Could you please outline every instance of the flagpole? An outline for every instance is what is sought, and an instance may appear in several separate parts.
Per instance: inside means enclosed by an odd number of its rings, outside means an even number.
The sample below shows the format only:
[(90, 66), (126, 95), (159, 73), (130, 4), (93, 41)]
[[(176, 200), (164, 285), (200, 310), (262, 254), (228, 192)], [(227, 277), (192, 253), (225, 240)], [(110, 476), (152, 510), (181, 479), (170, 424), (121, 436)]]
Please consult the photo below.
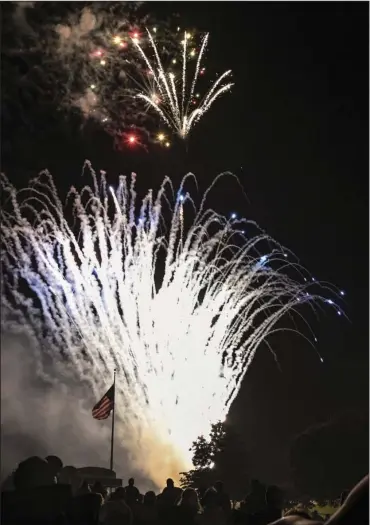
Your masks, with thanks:
[(113, 463), (114, 443), (114, 435), (115, 415), (115, 405), (116, 401), (115, 396), (115, 389), (116, 373), (116, 369), (114, 369), (114, 373), (113, 392), (113, 398), (114, 402), (113, 405), (112, 418), (111, 439), (110, 463), (110, 470), (113, 470)]

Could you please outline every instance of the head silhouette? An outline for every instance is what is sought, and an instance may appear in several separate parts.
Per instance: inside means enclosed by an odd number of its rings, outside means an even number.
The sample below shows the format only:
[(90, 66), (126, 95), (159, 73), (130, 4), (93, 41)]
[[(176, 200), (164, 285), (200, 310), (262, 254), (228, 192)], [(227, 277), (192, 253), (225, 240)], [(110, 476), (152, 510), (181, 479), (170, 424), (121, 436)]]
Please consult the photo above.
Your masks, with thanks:
[(52, 485), (56, 483), (56, 479), (52, 469), (46, 460), (36, 456), (33, 456), (20, 463), (14, 473), (14, 487), (18, 490)]
[(63, 467), (63, 463), (61, 459), (58, 457), (54, 455), (48, 455), (45, 459), (53, 471), (54, 475), (58, 476)]
[(218, 493), (219, 493), (223, 492), (223, 488), (224, 486), (222, 481), (217, 481), (214, 485), (214, 487)]
[(174, 487), (174, 483), (173, 479), (169, 478), (168, 478), (166, 482), (167, 488), (172, 488)]
[(125, 501), (125, 489), (122, 487), (118, 487), (112, 495), (113, 496), (114, 494), (114, 500), (121, 500)]
[(213, 508), (217, 506), (218, 504), (218, 498), (217, 491), (212, 487), (211, 487), (207, 489), (203, 498), (203, 504), (206, 509)]
[(200, 506), (198, 496), (196, 491), (192, 488), (186, 488), (182, 494), (181, 501), (180, 499), (179, 506), (183, 506), (193, 508), (197, 510), (201, 507)]
[(101, 495), (104, 500), (107, 494), (107, 491), (100, 481), (96, 481), (93, 485), (92, 488), (92, 492)]
[(130, 478), (128, 482), (129, 486), (134, 486), (135, 480), (134, 482), (134, 478)]
[(154, 492), (153, 491), (149, 491), (144, 495), (144, 499), (143, 501), (144, 505), (149, 506), (154, 506), (156, 503), (156, 496)]

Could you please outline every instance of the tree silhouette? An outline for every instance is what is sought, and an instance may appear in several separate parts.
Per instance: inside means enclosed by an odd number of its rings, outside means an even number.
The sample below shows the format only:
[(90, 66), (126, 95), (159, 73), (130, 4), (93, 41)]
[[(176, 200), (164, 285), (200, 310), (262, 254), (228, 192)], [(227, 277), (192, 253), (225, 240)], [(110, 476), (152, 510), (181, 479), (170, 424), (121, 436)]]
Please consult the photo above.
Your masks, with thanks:
[(248, 479), (249, 460), (246, 447), (244, 442), (231, 426), (229, 426), (222, 422), (213, 423), (208, 440), (205, 436), (200, 436), (194, 441), (190, 450), (194, 453), (192, 459), (194, 468), (188, 472), (181, 473), (180, 483), (183, 488), (190, 487), (201, 489), (211, 486), (218, 479), (222, 479), (230, 492), (236, 498), (240, 498), (245, 495)]
[(190, 450), (193, 454), (192, 461), (195, 468), (187, 472), (182, 472), (180, 480), (181, 486), (184, 488), (188, 487), (199, 488), (203, 486), (208, 486), (214, 476), (213, 470), (217, 456), (224, 450), (226, 431), (225, 424), (220, 421), (212, 425), (210, 435), (207, 440), (204, 436), (200, 436), (194, 441)]

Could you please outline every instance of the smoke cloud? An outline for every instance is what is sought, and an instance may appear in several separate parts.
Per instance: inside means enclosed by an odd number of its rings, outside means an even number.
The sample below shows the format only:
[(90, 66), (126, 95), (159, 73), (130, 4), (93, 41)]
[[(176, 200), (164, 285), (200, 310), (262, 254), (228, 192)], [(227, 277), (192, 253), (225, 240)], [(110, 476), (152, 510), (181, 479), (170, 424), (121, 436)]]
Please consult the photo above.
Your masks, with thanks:
[[(109, 467), (110, 454), (111, 418), (104, 422), (94, 420), (91, 415), (91, 409), (96, 400), (86, 387), (66, 374), (60, 373), (64, 365), (59, 360), (49, 372), (51, 381), (41, 376), (35, 342), (30, 341), (25, 335), (2, 333), (1, 340), (1, 478), (4, 479), (16, 466), (19, 462), (32, 455), (44, 457), (49, 454), (54, 454), (60, 457), (65, 465)], [(176, 479), (181, 468), (167, 446), (157, 442), (150, 432), (141, 434), (140, 443), (122, 441), (123, 432), (118, 418), (116, 422), (115, 467), (118, 477), (124, 477), (124, 482), (133, 475), (141, 490), (158, 489), (163, 486), (166, 478), (172, 475)], [(157, 472), (152, 476), (147, 476), (149, 472)], [(143, 463), (147, 466), (144, 471), (142, 467)]]

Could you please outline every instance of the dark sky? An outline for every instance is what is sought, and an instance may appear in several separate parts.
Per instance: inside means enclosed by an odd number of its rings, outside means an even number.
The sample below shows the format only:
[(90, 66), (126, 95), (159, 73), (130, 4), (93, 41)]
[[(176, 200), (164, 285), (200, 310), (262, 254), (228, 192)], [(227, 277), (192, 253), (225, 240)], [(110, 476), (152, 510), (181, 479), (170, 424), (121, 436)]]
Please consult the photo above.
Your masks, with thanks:
[[(287, 334), (272, 341), (280, 363), (280, 370), (266, 348), (261, 349), (248, 372), (240, 394), (231, 411), (229, 421), (243, 434), (251, 456), (251, 473), (269, 481), (281, 482), (289, 479), (287, 454), (292, 437), (314, 424), (326, 420), (347, 409), (368, 410), (368, 89), (368, 4), (364, 2), (259, 2), (178, 3), (179, 25), (211, 31), (209, 61), (221, 71), (232, 68), (235, 82), (232, 92), (217, 103), (194, 130), (186, 157), (176, 145), (171, 151), (113, 151), (111, 138), (99, 130), (82, 131), (63, 122), (59, 125), (41, 120), (36, 133), (11, 129), (6, 131), (2, 168), (17, 180), (47, 166), (62, 186), (73, 182), (85, 158), (91, 159), (94, 165), (111, 173), (137, 171), (145, 181), (145, 187), (156, 186), (167, 173), (178, 181), (188, 168), (195, 172), (204, 190), (219, 172), (229, 169), (239, 176), (248, 194), (249, 204), (240, 198), (236, 185), (222, 186), (213, 202), (223, 212), (234, 210), (257, 221), (261, 227), (296, 253), (317, 279), (331, 281), (347, 292), (345, 308), (349, 321), (328, 312), (313, 324), (318, 340), (318, 351), (325, 357), (322, 365), (314, 351), (299, 338)], [(149, 9), (158, 16), (170, 14), (171, 4), (152, 2)]]

